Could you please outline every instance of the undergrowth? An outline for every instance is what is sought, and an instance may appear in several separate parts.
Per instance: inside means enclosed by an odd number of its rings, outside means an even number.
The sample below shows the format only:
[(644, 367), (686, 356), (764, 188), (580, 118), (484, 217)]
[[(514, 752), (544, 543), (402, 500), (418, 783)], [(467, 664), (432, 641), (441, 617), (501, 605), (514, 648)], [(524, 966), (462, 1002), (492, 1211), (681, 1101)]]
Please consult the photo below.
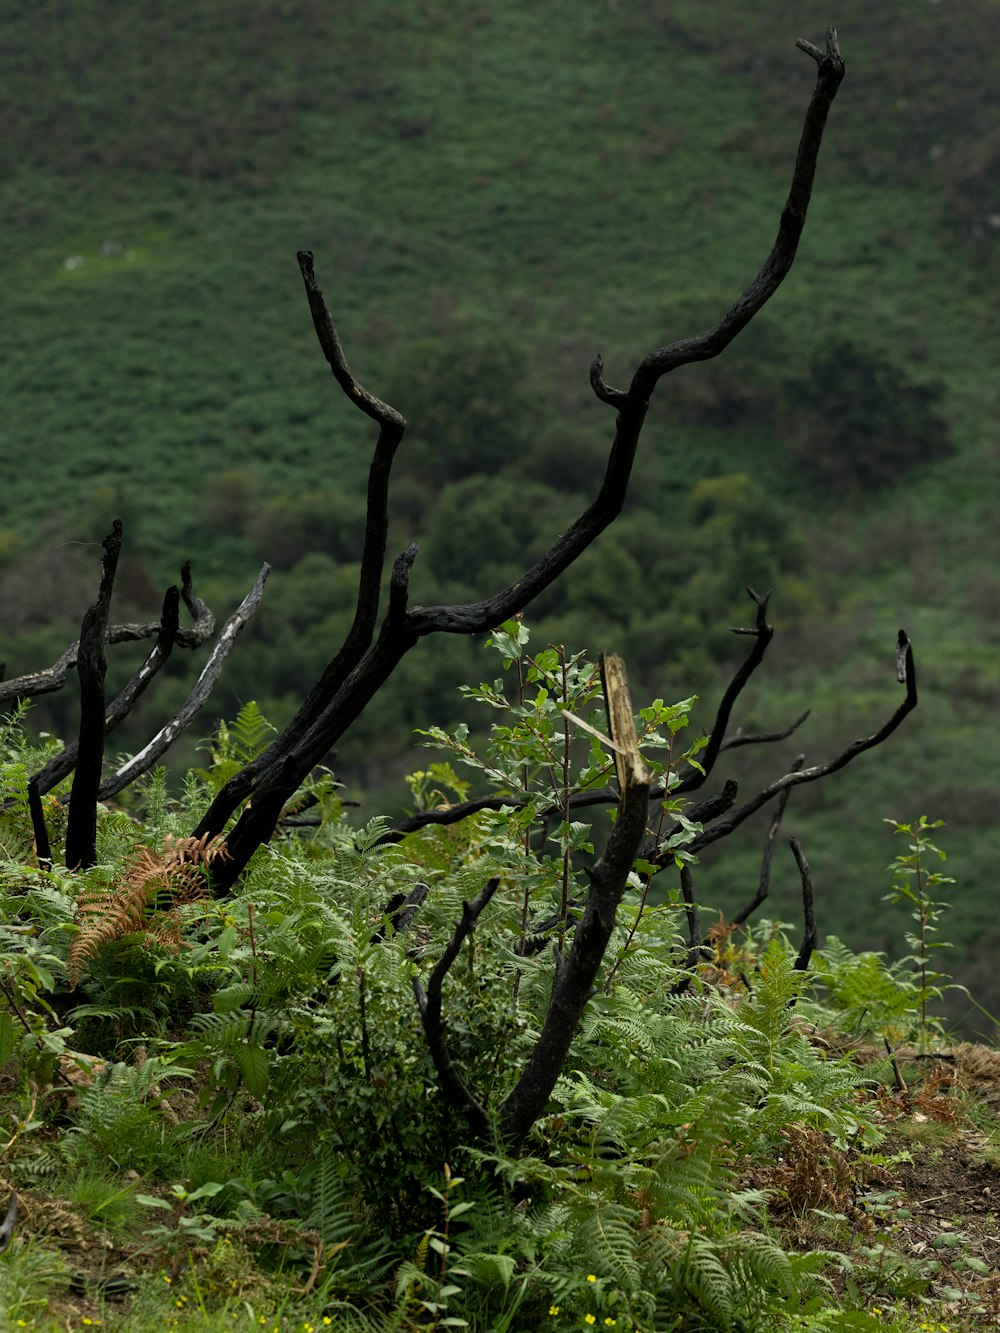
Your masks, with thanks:
[[(178, 834), (236, 756), (245, 763), (270, 733), (252, 707), (227, 727), (177, 798), (152, 777), (133, 817), (103, 811), (98, 866), (81, 874), (37, 865), (30, 853), (25, 754), (15, 721), (5, 733), (0, 892), (0, 1191), (17, 1193), (20, 1214), (0, 1263), (0, 1293), (9, 1327), (392, 1329), (556, 1330), (595, 1326), (627, 1331), (914, 1328), (935, 1309), (931, 1287), (899, 1256), (870, 1259), (887, 1241), (861, 1203), (900, 1154), (885, 1145), (892, 1064), (850, 1059), (850, 1040), (932, 1041), (933, 978), (919, 954), (895, 964), (874, 953), (855, 955), (833, 938), (804, 972), (787, 929), (766, 923), (737, 935), (718, 930), (715, 954), (691, 966), (683, 898), (676, 887), (650, 892), (648, 867), (639, 866), (620, 908), (600, 977), (548, 1106), (518, 1154), (494, 1134), (476, 1142), (460, 1112), (441, 1093), (412, 992), (444, 952), (465, 903), (494, 877), (500, 885), (444, 982), (449, 1054), (491, 1116), (514, 1083), (547, 1015), (555, 945), (571, 937), (593, 847), (607, 839), (607, 815), (571, 820), (570, 796), (606, 784), (610, 763), (593, 666), (557, 648), (531, 654), (527, 629), (512, 622), (492, 636), (502, 675), (470, 693), (497, 718), (482, 752), (463, 729), (425, 733), (443, 755), (410, 779), (415, 805), (425, 809), (463, 798), (469, 786), (452, 764), (480, 772), (510, 805), (393, 839), (384, 818), (353, 829), (343, 819), (333, 784), (321, 774), (313, 824), (289, 826), (258, 854), (233, 896), (211, 896), (211, 847), (182, 843)], [(650, 761), (662, 775), (677, 867), (695, 830), (674, 790), (678, 766), (696, 764), (702, 742), (683, 743), (692, 700), (671, 706), (658, 699), (636, 719)]]

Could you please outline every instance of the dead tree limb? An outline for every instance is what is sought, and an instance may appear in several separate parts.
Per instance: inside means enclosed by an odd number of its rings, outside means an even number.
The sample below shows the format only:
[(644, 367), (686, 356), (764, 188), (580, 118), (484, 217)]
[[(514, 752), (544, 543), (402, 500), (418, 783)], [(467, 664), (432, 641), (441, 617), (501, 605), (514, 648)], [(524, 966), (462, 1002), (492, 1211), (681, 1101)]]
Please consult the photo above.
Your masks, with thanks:
[(771, 591), (761, 597), (749, 585), (745, 590), (757, 608), (755, 626), (748, 629), (737, 629), (736, 633), (753, 636), (755, 643), (750, 653), (737, 670), (723, 695), (699, 770), (692, 768), (675, 790), (679, 793), (698, 789), (707, 779), (713, 768), (723, 744), (733, 705), (752, 675), (763, 659), (774, 634), (773, 627), (765, 620)]
[(77, 746), (77, 759), (66, 834), (66, 865), (72, 869), (86, 869), (96, 863), (96, 829), (98, 796), (104, 752), (105, 726), (104, 684), (107, 665), (105, 642), (112, 593), (123, 537), (123, 524), (115, 519), (112, 532), (103, 539), (102, 576), (97, 600), (84, 615), (78, 649), (77, 667), (80, 683), (80, 722)]
[(52, 863), (51, 847), (37, 783), (33, 779), (29, 781), (27, 790), (29, 815), (31, 820), (37, 860), (40, 868), (51, 869)]
[(406, 420), (397, 410), (368, 392), (351, 373), (340, 340), (315, 277), (313, 253), (303, 250), (297, 257), (317, 338), (337, 384), (352, 403), (378, 424), (379, 431), (368, 476), (366, 521), (355, 616), (343, 642), (283, 733), (257, 758), (221, 789), (198, 828), (215, 827), (220, 833), (231, 815), (255, 788), (265, 773), (271, 773), (291, 755), (370, 647), (378, 615), (388, 529), (389, 486), (393, 459), (406, 428)]
[[(165, 596), (157, 641), (146, 659), (107, 708), (104, 723), (106, 736), (122, 721), (169, 658), (177, 636), (180, 593), (176, 586), (170, 586)], [(69, 743), (41, 769), (32, 780), (40, 794), (45, 794), (72, 772), (77, 763), (78, 743)]]
[(731, 736), (725, 738), (720, 747), (720, 751), (727, 751), (734, 748), (752, 745), (779, 742), (788, 738), (795, 733), (798, 729), (811, 715), (811, 710), (806, 710), (784, 730), (778, 731), (755, 733), (743, 733), (741, 729)]
[(770, 784), (728, 817), (699, 833), (687, 849), (694, 854), (711, 843), (728, 836), (748, 818), (768, 802), (786, 790), (798, 785), (819, 780), (845, 767), (861, 754), (882, 744), (898, 727), (909, 713), (917, 706), (918, 698), (915, 664), (911, 644), (904, 631), (900, 629), (896, 657), (897, 679), (906, 686), (906, 697), (886, 723), (870, 736), (855, 740), (831, 760), (811, 767), (790, 771)]
[(612, 934), (617, 913), (646, 828), (652, 774), (645, 765), (638, 748), (624, 667), (619, 658), (607, 657), (603, 665), (609, 726), (615, 749), (621, 795), (617, 818), (601, 856), (590, 872), (590, 886), (583, 914), (574, 932), (568, 956), (563, 960), (559, 952), (549, 1006), (537, 1043), (515, 1087), (499, 1108), (498, 1125), (503, 1140), (518, 1147), (544, 1108), (561, 1073), (585, 1006), (593, 993), (595, 982)]
[(619, 411), (604, 480), (595, 500), (550, 548), (514, 582), (478, 603), (407, 608), (407, 584), (416, 549), (412, 547), (396, 562), (387, 615), (373, 644), (378, 578), (384, 560), (389, 466), (403, 430), (403, 417), (360, 387), (348, 368), (336, 329), (313, 277), (311, 256), (303, 252), (299, 260), (317, 336), (338, 383), (352, 402), (379, 424), (380, 432), (370, 475), (368, 518), (357, 613), (351, 633), (292, 722), (261, 757), (221, 789), (195, 830), (196, 836), (219, 836), (242, 802), (253, 795), (227, 839), (229, 858), (217, 868), (215, 892), (225, 894), (242, 872), (254, 851), (271, 837), (284, 806), (302, 780), (361, 714), (419, 638), (434, 633), (474, 634), (487, 631), (523, 609), (558, 578), (616, 518), (624, 502), (635, 453), (652, 394), (661, 377), (681, 366), (718, 356), (772, 296), (792, 266), (805, 219), (826, 118), (844, 71), (834, 29), (829, 29), (825, 53), (805, 43), (801, 46), (817, 63), (817, 82), (805, 117), (788, 200), (783, 208), (776, 240), (756, 279), (709, 333), (658, 348), (641, 361), (626, 392), (607, 388), (598, 369), (591, 376), (600, 397)]
[(430, 1053), (445, 1099), (465, 1117), (475, 1137), (481, 1140), (487, 1137), (489, 1123), (486, 1111), (468, 1088), (454, 1065), (447, 1042), (442, 1015), (442, 987), (445, 976), (458, 954), (464, 941), (474, 928), (479, 916), (492, 898), (500, 884), (499, 878), (492, 878), (472, 902), (463, 902), (461, 919), (456, 925), (450, 942), (432, 972), (425, 992), (420, 979), (414, 976), (412, 983)]
[[(590, 998), (613, 931), (617, 912), (645, 830), (652, 776), (639, 751), (624, 668), (620, 658), (609, 657), (602, 663), (609, 727), (614, 744), (621, 794), (617, 817), (602, 855), (590, 872), (590, 885), (583, 914), (575, 929), (568, 957), (555, 952), (555, 972), (549, 1006), (539, 1037), (515, 1087), (498, 1109), (498, 1128), (501, 1136), (512, 1148), (519, 1146), (544, 1108), (561, 1073), (586, 1003)], [(453, 1065), (444, 1035), (440, 998), (441, 984), (462, 943), (498, 884), (492, 880), (472, 904), (466, 904), (449, 946), (432, 973), (425, 996), (418, 979), (413, 983), (435, 1067), (446, 1099), (464, 1115), (475, 1138), (484, 1139), (489, 1126), (488, 1113), (471, 1094)]]
[(685, 912), (688, 925), (689, 945), (685, 971), (690, 972), (696, 965), (700, 957), (702, 948), (701, 914), (696, 901), (690, 865), (685, 863), (680, 870), (680, 880), (682, 896), (685, 906)]
[(97, 795), (99, 800), (107, 800), (150, 769), (190, 723), (209, 697), (240, 632), (256, 611), (262, 597), (270, 566), (264, 564), (251, 590), (228, 619), (221, 630), (208, 660), (183, 706), (143, 749), (100, 785)]
[(808, 966), (817, 938), (811, 875), (809, 866), (798, 840), (792, 836), (789, 842), (799, 870), (802, 890), (804, 927), (803, 940), (793, 968), (798, 971), (805, 971)]
[[(791, 787), (786, 787), (779, 796), (765, 843), (757, 891), (752, 899), (732, 918), (733, 926), (742, 926), (764, 901), (768, 895), (770, 884), (770, 873), (775, 839), (780, 828), (786, 806), (791, 794)], [(789, 771), (794, 772), (800, 771), (804, 763), (804, 756), (799, 755)]]
[[(57, 691), (65, 685), (69, 672), (75, 668), (80, 645), (78, 641), (69, 646), (51, 667), (38, 672), (0, 681), (0, 706), (20, 699)], [(193, 591), (190, 562), (183, 565), (180, 595), (192, 616), (194, 623), (188, 627), (178, 628), (174, 641), (175, 645), (190, 649), (197, 648), (211, 636), (215, 627), (214, 615), (204, 602)], [(163, 620), (159, 622), (132, 622), (108, 625), (105, 631), (105, 645), (110, 646), (124, 642), (138, 641), (161, 635)]]

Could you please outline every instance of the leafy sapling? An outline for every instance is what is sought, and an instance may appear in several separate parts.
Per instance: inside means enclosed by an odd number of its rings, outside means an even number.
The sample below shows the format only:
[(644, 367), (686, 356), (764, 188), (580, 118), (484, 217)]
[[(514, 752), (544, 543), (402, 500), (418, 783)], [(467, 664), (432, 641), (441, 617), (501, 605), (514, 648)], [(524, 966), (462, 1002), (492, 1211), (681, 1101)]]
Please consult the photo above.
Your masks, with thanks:
[(933, 967), (932, 951), (951, 947), (950, 943), (932, 938), (939, 933), (941, 917), (950, 905), (947, 901), (933, 896), (945, 887), (954, 883), (954, 879), (930, 868), (935, 858), (942, 863), (947, 855), (929, 839), (932, 831), (943, 826), (943, 821), (929, 822), (923, 814), (916, 824), (906, 824), (890, 819), (884, 821), (892, 826), (894, 834), (909, 838), (908, 851), (894, 859), (889, 868), (893, 878), (892, 889), (883, 899), (894, 904), (907, 903), (912, 906), (912, 917), (917, 929), (906, 934), (906, 941), (912, 952), (903, 961), (911, 966), (914, 976), (919, 1014), (918, 1040), (921, 1051), (927, 1050), (932, 1035), (940, 1032), (940, 1021), (928, 1017), (930, 1003), (941, 999), (949, 976)]

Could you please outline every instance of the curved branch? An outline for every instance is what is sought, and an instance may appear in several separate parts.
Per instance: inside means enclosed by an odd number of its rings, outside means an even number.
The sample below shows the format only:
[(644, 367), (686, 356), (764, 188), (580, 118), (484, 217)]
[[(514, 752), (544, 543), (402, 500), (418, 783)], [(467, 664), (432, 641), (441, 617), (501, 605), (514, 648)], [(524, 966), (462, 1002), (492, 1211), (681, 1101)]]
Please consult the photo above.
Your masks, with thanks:
[(743, 746), (779, 742), (788, 738), (795, 733), (798, 729), (811, 715), (811, 710), (807, 709), (792, 723), (788, 727), (781, 731), (761, 733), (744, 733), (739, 730), (732, 736), (725, 739), (720, 746), (720, 752)]
[(149, 770), (189, 724), (208, 698), (219, 676), (238, 635), (255, 612), (260, 602), (270, 566), (264, 564), (253, 587), (222, 628), (211, 654), (191, 692), (180, 710), (141, 751), (130, 759), (114, 774), (100, 785), (98, 799), (107, 800)]
[(804, 121), (789, 196), (782, 211), (777, 238), (757, 277), (712, 330), (701, 337), (674, 342), (651, 353), (638, 366), (627, 393), (608, 389), (602, 378), (603, 363), (598, 357), (590, 371), (597, 395), (619, 408), (618, 425), (602, 487), (595, 501), (557, 541), (520, 578), (493, 596), (475, 604), (415, 608), (408, 617), (412, 631), (419, 636), (433, 632), (464, 633), (486, 632), (521, 610), (558, 578), (617, 516), (623, 503), (638, 440), (653, 391), (662, 376), (683, 365), (710, 359), (720, 354), (777, 290), (792, 266), (805, 222), (824, 126), (844, 73), (835, 30), (827, 30), (827, 51), (817, 56), (815, 47), (807, 50), (817, 61), (817, 81)]
[(773, 295), (792, 266), (806, 218), (822, 136), (830, 109), (845, 73), (835, 28), (827, 28), (824, 52), (801, 39), (795, 44), (817, 62), (817, 81), (804, 121), (789, 195), (781, 215), (777, 237), (757, 277), (716, 326), (699, 338), (681, 340), (658, 349), (645, 358), (635, 373), (628, 392), (628, 399), (647, 399), (662, 376), (684, 364), (711, 359), (719, 355)]
[(442, 1015), (442, 984), (464, 941), (474, 928), (479, 916), (492, 898), (500, 883), (499, 878), (492, 878), (471, 903), (463, 902), (461, 919), (455, 926), (451, 941), (431, 973), (425, 993), (419, 978), (414, 977), (412, 983), (430, 1053), (446, 1100), (465, 1116), (475, 1137), (482, 1139), (487, 1135), (489, 1125), (487, 1113), (465, 1084), (453, 1063), (447, 1042)]
[(754, 646), (731, 680), (720, 702), (715, 721), (699, 769), (693, 768), (675, 789), (678, 794), (698, 789), (710, 775), (724, 743), (725, 730), (728, 725), (733, 705), (754, 672), (763, 659), (774, 633), (773, 627), (767, 622), (766, 617), (771, 591), (761, 597), (748, 585), (746, 591), (757, 608), (755, 626), (751, 629), (742, 629), (734, 632), (755, 636)]
[(192, 618), (193, 623), (191, 627), (185, 629), (179, 628), (176, 635), (176, 643), (187, 648), (193, 648), (199, 646), (211, 636), (215, 628), (215, 616), (205, 603), (194, 591), (191, 572), (191, 563), (189, 559), (181, 567), (181, 596)]
[(915, 665), (911, 644), (904, 631), (900, 629), (897, 656), (897, 676), (902, 675), (906, 688), (906, 697), (886, 723), (871, 736), (854, 741), (832, 760), (809, 768), (789, 772), (766, 787), (725, 821), (697, 835), (688, 850), (694, 853), (713, 842), (728, 836), (744, 821), (777, 795), (794, 786), (818, 780), (845, 767), (862, 753), (879, 745), (895, 731), (909, 713), (917, 706), (918, 698)]
[(592, 362), (590, 369), (590, 382), (596, 396), (602, 401), (617, 408), (623, 407), (627, 398), (625, 391), (613, 388), (607, 385), (603, 378), (604, 361), (599, 352)]
[(355, 615), (341, 647), (333, 657), (287, 727), (260, 756), (223, 786), (197, 828), (217, 837), (241, 802), (250, 794), (262, 774), (285, 758), (305, 735), (370, 646), (377, 620), (388, 530), (388, 497), (392, 464), (407, 423), (399, 412), (370, 393), (351, 374), (337, 331), (315, 278), (313, 253), (303, 250), (297, 256), (317, 337), (337, 383), (352, 402), (380, 426), (368, 477), (366, 521)]

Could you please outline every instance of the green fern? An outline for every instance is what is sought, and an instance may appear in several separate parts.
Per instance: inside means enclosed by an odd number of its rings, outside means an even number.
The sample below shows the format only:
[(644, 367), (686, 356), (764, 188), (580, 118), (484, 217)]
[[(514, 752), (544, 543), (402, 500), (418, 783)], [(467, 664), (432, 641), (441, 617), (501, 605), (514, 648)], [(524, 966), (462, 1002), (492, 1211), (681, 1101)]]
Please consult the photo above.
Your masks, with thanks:
[(834, 1022), (848, 1032), (859, 1036), (867, 1035), (880, 1040), (884, 1034), (895, 1044), (911, 1025), (918, 1002), (915, 986), (904, 962), (889, 963), (881, 953), (870, 952), (854, 953), (835, 936), (829, 936), (823, 949), (815, 953), (812, 964), (815, 978), (821, 989), (814, 1016), (821, 1022)]

